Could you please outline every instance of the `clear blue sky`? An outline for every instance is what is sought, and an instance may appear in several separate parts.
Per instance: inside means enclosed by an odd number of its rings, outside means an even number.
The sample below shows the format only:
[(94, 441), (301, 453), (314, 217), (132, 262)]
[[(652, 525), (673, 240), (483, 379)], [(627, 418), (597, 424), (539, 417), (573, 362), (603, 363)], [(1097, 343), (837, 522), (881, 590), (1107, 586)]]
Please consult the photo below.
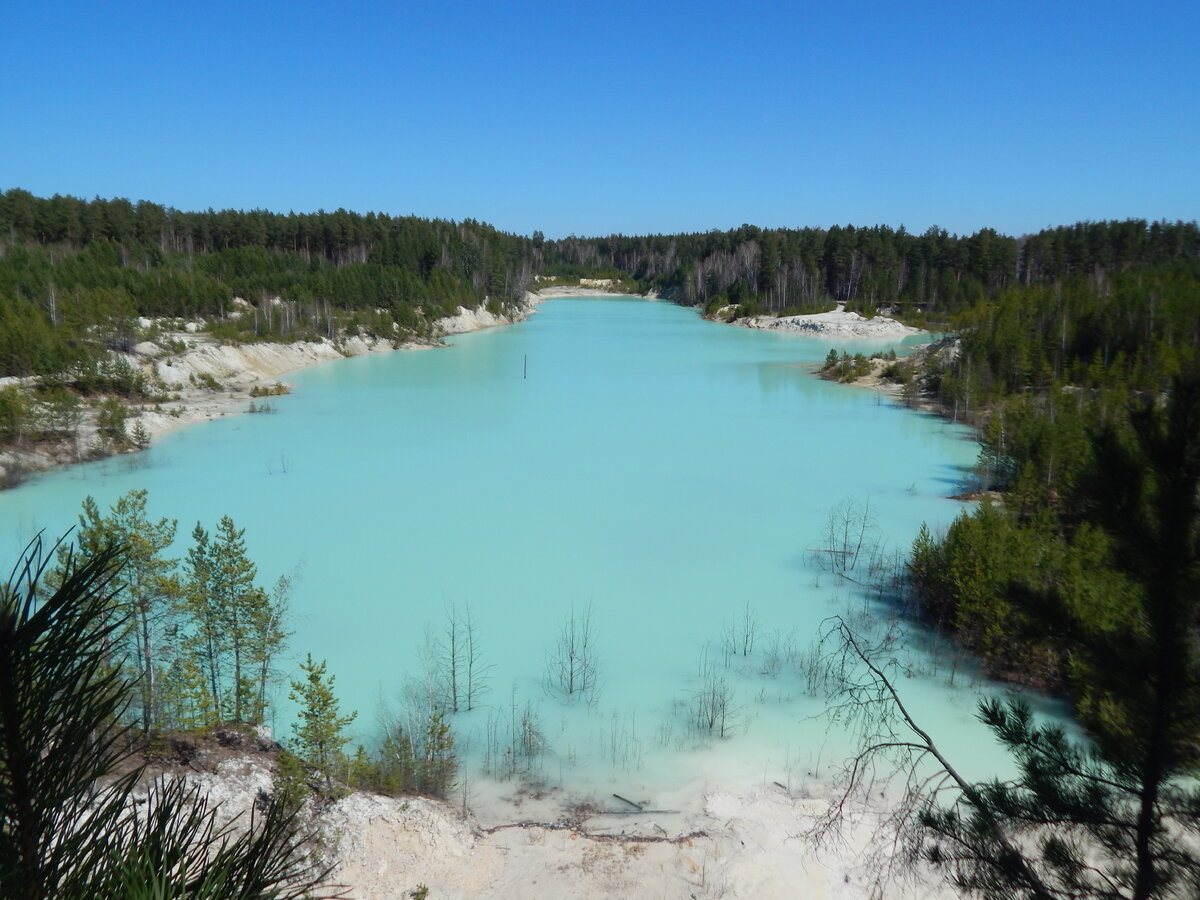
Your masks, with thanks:
[(180, 208), (346, 209), (488, 221), (507, 231), (548, 236), (689, 231), (755, 225), (903, 224), (916, 232), (934, 224), (962, 234), (987, 225), (1014, 234), (1088, 218), (1196, 219), (1200, 209), (1200, 5), (1194, 2), (834, 2), (655, 3), (642, 2), (306, 2), (8, 2), (0, 18), (0, 189), (151, 200)]

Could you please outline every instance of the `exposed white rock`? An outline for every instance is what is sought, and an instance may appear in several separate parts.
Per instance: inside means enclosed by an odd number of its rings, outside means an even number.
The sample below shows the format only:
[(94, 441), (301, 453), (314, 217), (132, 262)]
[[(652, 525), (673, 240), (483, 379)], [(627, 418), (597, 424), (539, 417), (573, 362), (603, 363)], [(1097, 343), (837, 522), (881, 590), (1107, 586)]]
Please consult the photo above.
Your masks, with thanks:
[(438, 319), (434, 324), (435, 334), (442, 336), (465, 333), (506, 324), (510, 324), (513, 320), (503, 315), (499, 316), (493, 314), (482, 306), (477, 309), (470, 309), (463, 307), (458, 307), (455, 315)]
[(818, 314), (778, 317), (761, 316), (738, 318), (732, 324), (754, 329), (767, 330), (779, 330), (821, 337), (860, 338), (891, 338), (923, 333), (921, 329), (910, 327), (890, 318), (881, 315), (870, 318), (863, 317), (857, 313), (845, 311), (844, 304), (839, 304), (836, 310)]
[(233, 345), (221, 345), (214, 342), (197, 342), (182, 356), (153, 363), (153, 373), (172, 389), (190, 385), (192, 376), (209, 375), (222, 384), (246, 385), (315, 363), (341, 358), (343, 354), (330, 342), (265, 343)]
[(210, 806), (220, 804), (226, 818), (233, 818), (249, 810), (259, 795), (269, 795), (273, 789), (274, 775), (267, 761), (262, 757), (247, 756), (223, 760), (217, 766), (215, 772), (189, 772), (182, 777), (190, 785), (199, 785), (209, 801)]
[(356, 335), (344, 339), (338, 346), (342, 353), (347, 356), (354, 356), (372, 352), (384, 352), (393, 350), (395, 347), (392, 341), (365, 335)]
[(356, 899), (371, 900), (405, 896), (420, 884), (428, 886), (435, 897), (484, 897), (505, 863), (499, 850), (474, 830), (472, 824), (451, 812), (446, 804), (423, 797), (393, 798), (356, 792), (338, 801), (320, 816), (319, 822), (336, 866), (332, 879), (351, 888)]

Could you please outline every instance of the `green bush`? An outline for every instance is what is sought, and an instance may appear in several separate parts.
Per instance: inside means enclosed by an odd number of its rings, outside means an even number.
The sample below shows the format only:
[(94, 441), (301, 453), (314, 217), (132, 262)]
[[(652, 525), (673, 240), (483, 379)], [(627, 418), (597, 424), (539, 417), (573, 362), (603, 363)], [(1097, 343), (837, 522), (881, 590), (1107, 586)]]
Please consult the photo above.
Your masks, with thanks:
[(114, 397), (109, 397), (101, 402), (97, 418), (97, 424), (100, 434), (117, 443), (123, 442), (126, 438), (125, 425), (128, 412), (124, 402)]
[(25, 435), (32, 425), (32, 411), (30, 399), (26, 392), (15, 386), (0, 389), (0, 444), (9, 444), (18, 441)]

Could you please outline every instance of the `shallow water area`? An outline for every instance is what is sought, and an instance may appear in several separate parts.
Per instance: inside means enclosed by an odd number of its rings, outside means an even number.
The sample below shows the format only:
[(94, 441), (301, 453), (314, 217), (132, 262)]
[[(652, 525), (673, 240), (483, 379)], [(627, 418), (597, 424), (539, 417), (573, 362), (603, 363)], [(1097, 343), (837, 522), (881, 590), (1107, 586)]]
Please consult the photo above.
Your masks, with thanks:
[[(703, 321), (692, 310), (630, 298), (554, 299), (518, 325), (453, 338), (447, 350), (362, 356), (294, 373), (294, 393), (273, 403), (277, 414), (234, 417), (170, 434), (144, 454), (60, 471), (0, 496), (0, 535), (11, 559), (36, 530), (62, 534), (89, 493), (105, 508), (133, 487), (149, 489), (152, 515), (179, 519), (179, 556), (197, 519), (210, 528), (226, 513), (242, 527), (265, 586), (281, 573), (297, 570), (289, 658), (280, 665), (284, 685), (306, 653), (326, 659), (344, 709), (356, 709), (359, 739), (372, 741), (381, 703), (400, 716), (445, 643), (448, 617), (469, 612), (478, 637), (481, 693), (476, 708), (450, 717), (464, 760), (464, 784), (515, 773), (573, 792), (619, 793), (653, 801), (697, 782), (786, 784), (825, 779), (847, 750), (846, 734), (817, 718), (824, 702), (808, 690), (814, 640), (828, 615), (876, 607), (852, 585), (820, 566), (832, 510), (866, 510), (879, 543), (905, 552), (921, 523), (944, 527), (964, 506), (952, 500), (979, 452), (965, 429), (893, 405), (875, 393), (824, 382), (810, 374), (832, 347), (868, 350), (897, 345), (748, 331)], [(990, 738), (973, 720), (976, 688), (948, 687), (938, 675), (918, 675), (903, 684), (930, 727), (988, 771)], [(596, 687), (567, 699), (556, 675), (565, 623), (590, 611)], [(717, 678), (725, 701), (720, 723), (704, 728), (703, 704)], [(277, 694), (276, 735), (291, 734), (285, 686)]]

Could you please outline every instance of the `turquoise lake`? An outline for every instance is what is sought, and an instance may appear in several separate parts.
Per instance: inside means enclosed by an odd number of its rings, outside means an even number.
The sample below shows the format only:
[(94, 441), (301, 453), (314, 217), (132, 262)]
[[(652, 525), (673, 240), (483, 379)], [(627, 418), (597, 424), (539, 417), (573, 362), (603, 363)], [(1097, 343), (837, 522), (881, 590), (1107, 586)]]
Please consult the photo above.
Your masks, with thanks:
[[(0, 538), (10, 560), (39, 528), (57, 536), (74, 523), (83, 497), (92, 493), (104, 508), (131, 488), (148, 488), (151, 514), (179, 519), (180, 554), (197, 519), (211, 529), (227, 513), (242, 527), (265, 587), (281, 573), (299, 570), (291, 602), (294, 634), (280, 673), (284, 683), (307, 652), (327, 660), (344, 708), (358, 710), (357, 733), (370, 742), (381, 703), (402, 709), (405, 682), (420, 678), (427, 629), (439, 639), (449, 606), (471, 609), (488, 672), (481, 707), (452, 719), (473, 778), (511, 739), (512, 721), (528, 712), (545, 742), (529, 766), (537, 779), (574, 788), (636, 784), (650, 791), (702, 778), (795, 781), (845, 755), (846, 739), (817, 718), (823, 702), (807, 693), (803, 659), (826, 616), (866, 605), (853, 588), (814, 564), (832, 508), (868, 504), (882, 542), (905, 552), (922, 522), (944, 528), (965, 506), (947, 497), (960, 491), (979, 450), (965, 429), (895, 405), (871, 391), (824, 382), (810, 373), (831, 348), (874, 349), (889, 343), (836, 341), (745, 330), (702, 321), (692, 309), (633, 299), (550, 300), (526, 323), (452, 338), (448, 349), (378, 354), (318, 366), (287, 376), (295, 391), (275, 402), (275, 415), (231, 416), (166, 435), (144, 454), (63, 470), (0, 495)], [(992, 742), (973, 720), (975, 692), (929, 675), (904, 680), (906, 695), (952, 748), (976, 750)], [(599, 687), (584, 701), (565, 702), (544, 684), (565, 618), (591, 606)], [(714, 659), (720, 662), (732, 699), (725, 739), (695, 729), (692, 713)], [(726, 660), (722, 647), (749, 611), (755, 637), (753, 652)], [(279, 738), (291, 733), (284, 686), (274, 722)]]

